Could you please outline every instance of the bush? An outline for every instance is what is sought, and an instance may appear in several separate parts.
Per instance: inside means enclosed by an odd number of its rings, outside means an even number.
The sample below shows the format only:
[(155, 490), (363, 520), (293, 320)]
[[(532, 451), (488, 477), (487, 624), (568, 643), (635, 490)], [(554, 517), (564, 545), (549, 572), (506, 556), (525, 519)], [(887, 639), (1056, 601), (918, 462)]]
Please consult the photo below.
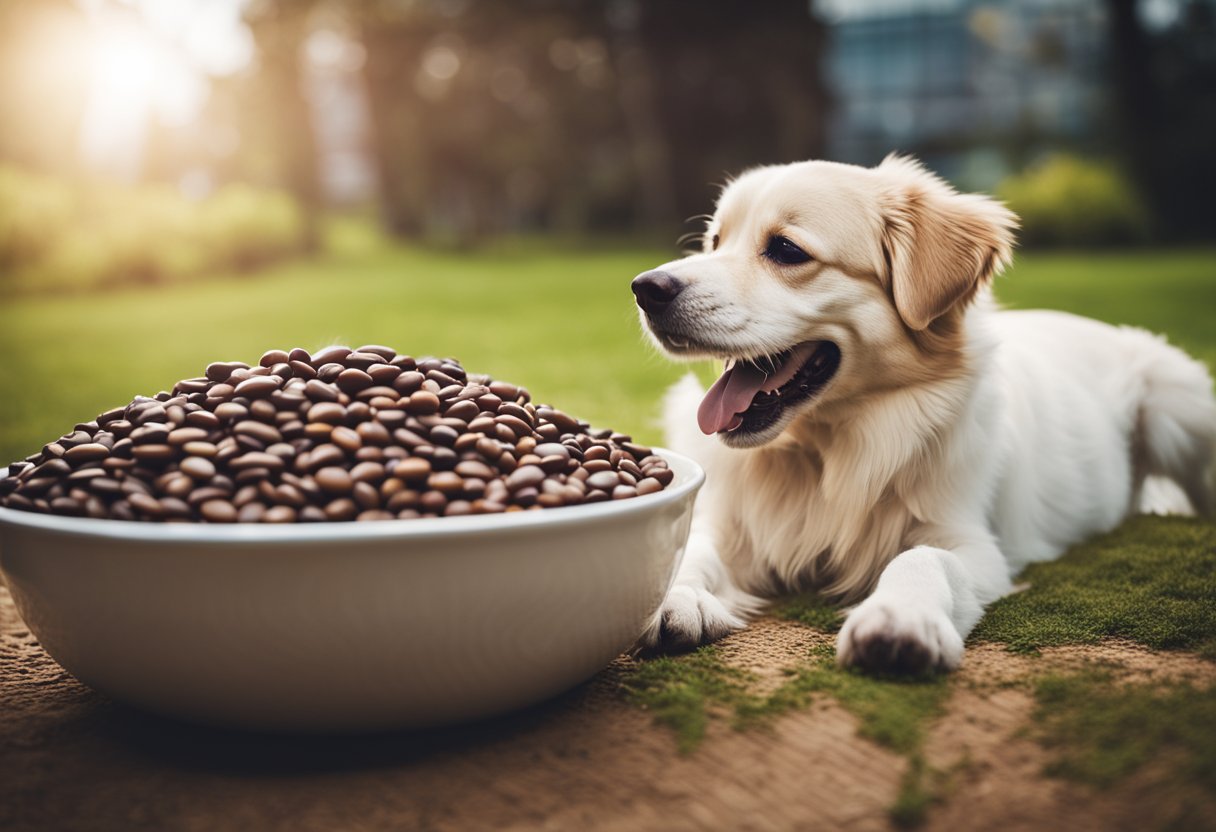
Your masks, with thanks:
[(201, 201), (190, 201), (169, 186), (133, 186), (69, 183), (7, 167), (0, 167), (0, 290), (8, 293), (88, 289), (125, 284), (174, 282), (209, 272), (255, 268), (301, 251), (305, 240), (304, 216), (297, 205), (287, 194), (241, 185), (227, 185)]
[(1064, 154), (1053, 154), (1020, 174), (1005, 179), (998, 188), (998, 194), (1022, 220), (1021, 240), (1025, 245), (1060, 246), (1124, 245), (1145, 242), (1150, 235), (1148, 214), (1128, 180), (1113, 166)]
[(73, 213), (72, 190), (62, 183), (29, 174), (18, 169), (0, 166), (0, 269), (6, 271), (41, 258), (56, 245), (70, 226)]

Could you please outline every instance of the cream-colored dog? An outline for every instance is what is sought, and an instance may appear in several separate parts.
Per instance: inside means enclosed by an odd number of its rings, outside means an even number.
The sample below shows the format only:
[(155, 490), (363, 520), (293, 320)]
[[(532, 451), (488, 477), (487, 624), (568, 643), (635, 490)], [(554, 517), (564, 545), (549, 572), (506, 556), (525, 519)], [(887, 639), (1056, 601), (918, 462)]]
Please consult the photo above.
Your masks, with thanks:
[(1073, 542), (1112, 528), (1144, 504), (1146, 478), (1169, 478), (1181, 507), (1212, 513), (1216, 408), (1206, 367), (1151, 334), (1054, 312), (997, 311), (988, 294), (989, 281), (1010, 261), (1017, 219), (996, 200), (957, 192), (912, 160), (892, 156), (874, 169), (817, 161), (750, 170), (725, 188), (705, 234), (703, 252), (657, 267), (632, 281), (644, 324), (660, 348), (680, 359), (722, 358), (726, 370), (707, 393), (690, 376), (670, 391), (667, 412), (668, 444), (698, 459), (709, 473), (684, 559), (672, 589), (642, 643), (680, 647), (714, 640), (739, 627), (773, 592), (809, 587), (853, 605), (837, 640), (839, 661), (877, 670), (916, 672), (959, 665), (965, 638), (988, 603), (1011, 590), (1011, 577), (1030, 562), (1054, 558)]

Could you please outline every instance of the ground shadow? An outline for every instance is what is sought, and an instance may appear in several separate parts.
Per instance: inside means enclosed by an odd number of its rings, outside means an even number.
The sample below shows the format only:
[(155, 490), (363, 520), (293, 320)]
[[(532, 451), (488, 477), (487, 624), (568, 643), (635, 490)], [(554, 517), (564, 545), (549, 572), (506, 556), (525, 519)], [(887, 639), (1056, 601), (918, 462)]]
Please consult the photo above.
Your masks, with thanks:
[(534, 731), (585, 703), (587, 691), (597, 683), (593, 680), (554, 699), (510, 714), (459, 725), (419, 730), (326, 736), (256, 733), (190, 723), (142, 711), (98, 695), (94, 703), (59, 728), (69, 735), (91, 735), (94, 740), (113, 747), (113, 752), (145, 758), (154, 765), (215, 774), (275, 776), (290, 776), (403, 766), (440, 755), (463, 753), (509, 740)]

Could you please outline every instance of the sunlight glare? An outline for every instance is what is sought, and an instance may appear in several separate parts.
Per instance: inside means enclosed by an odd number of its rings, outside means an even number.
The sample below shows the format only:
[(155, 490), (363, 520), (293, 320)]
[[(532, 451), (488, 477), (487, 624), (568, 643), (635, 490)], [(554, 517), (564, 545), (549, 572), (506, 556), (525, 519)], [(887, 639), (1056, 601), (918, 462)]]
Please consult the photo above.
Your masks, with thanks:
[(144, 134), (151, 117), (167, 125), (187, 123), (199, 110), (207, 94), (205, 83), (181, 56), (147, 29), (129, 18), (101, 22), (96, 28), (86, 60), (89, 92), (81, 130), (81, 150), (88, 161), (113, 173), (129, 176), (136, 174), (143, 149)]

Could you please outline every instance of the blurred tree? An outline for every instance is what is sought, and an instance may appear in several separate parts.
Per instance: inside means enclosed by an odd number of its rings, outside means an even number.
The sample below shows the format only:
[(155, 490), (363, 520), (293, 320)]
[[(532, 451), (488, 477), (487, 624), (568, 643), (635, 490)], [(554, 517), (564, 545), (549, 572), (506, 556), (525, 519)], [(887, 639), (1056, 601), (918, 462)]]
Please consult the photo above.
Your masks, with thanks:
[(820, 68), (825, 36), (824, 26), (810, 14), (806, 0), (769, 0), (761, 4), (742, 0), (701, 0), (694, 9), (679, 0), (651, 0), (638, 4), (639, 14), (637, 29), (654, 81), (654, 103), (658, 123), (667, 144), (676, 212), (682, 218), (708, 210), (715, 195), (714, 185), (749, 164), (789, 162), (823, 155), (828, 99)]
[(247, 6), (245, 18), (253, 34), (258, 54), (258, 71), (248, 77), (258, 104), (243, 111), (243, 127), (253, 133), (268, 131), (273, 138), (277, 179), (284, 184), (297, 200), (305, 216), (305, 245), (308, 250), (315, 250), (319, 244), (319, 217), (322, 206), (319, 172), (319, 158), (303, 81), (302, 47), (309, 30), (309, 15), (314, 4), (305, 0), (260, 0)]
[(711, 207), (714, 181), (749, 164), (805, 158), (822, 153), (825, 95), (818, 70), (823, 28), (810, 15), (805, 0), (780, 0), (758, 5), (739, 0), (703, 0), (693, 15), (677, 0), (590, 2), (478, 0), (453, 4), (364, 0), (356, 5), (361, 38), (367, 51), (366, 74), (385, 223), (396, 234), (425, 234), (467, 244), (492, 231), (542, 228), (575, 231), (645, 230), (666, 235), (678, 229), (683, 218)]
[(1216, 69), (1216, 23), (1211, 2), (1188, 0), (1175, 23), (1157, 34), (1146, 29), (1137, 0), (1106, 0), (1110, 24), (1110, 61), (1120, 150), (1156, 221), (1158, 235), (1166, 239), (1212, 239), (1216, 228), (1216, 201), (1211, 198), (1216, 183)]

